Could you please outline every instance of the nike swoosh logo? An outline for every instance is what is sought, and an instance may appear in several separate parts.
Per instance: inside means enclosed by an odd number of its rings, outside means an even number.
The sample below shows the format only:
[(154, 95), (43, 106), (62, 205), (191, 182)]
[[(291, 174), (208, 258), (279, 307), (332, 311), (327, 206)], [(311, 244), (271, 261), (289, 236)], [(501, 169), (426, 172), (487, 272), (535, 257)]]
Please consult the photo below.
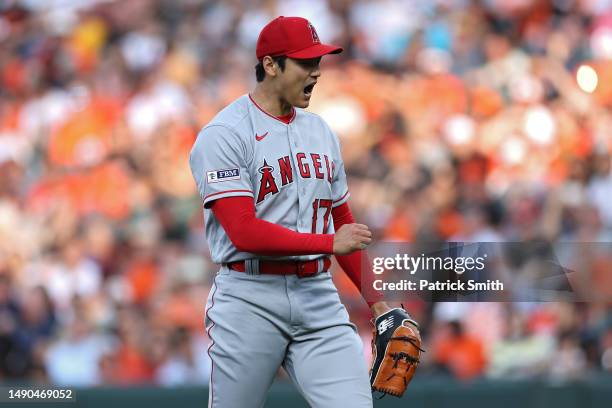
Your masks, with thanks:
[(261, 135), (257, 135), (257, 132), (255, 135), (256, 140), (259, 141), (263, 140), (268, 134), (270, 132), (266, 132), (266, 133)]

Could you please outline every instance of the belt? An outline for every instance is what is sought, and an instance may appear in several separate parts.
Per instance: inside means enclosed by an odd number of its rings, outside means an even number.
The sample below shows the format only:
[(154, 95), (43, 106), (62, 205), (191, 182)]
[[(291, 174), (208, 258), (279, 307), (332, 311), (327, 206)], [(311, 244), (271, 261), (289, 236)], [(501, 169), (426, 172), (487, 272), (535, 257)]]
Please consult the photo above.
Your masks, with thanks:
[[(296, 275), (299, 277), (305, 277), (312, 276), (320, 272), (327, 271), (331, 265), (331, 261), (330, 257), (325, 257), (323, 260), (323, 268), (319, 271), (319, 263), (321, 258), (309, 261), (271, 261), (259, 260), (259, 274), (285, 275)], [(230, 269), (240, 272), (245, 272), (246, 270), (245, 261), (239, 261), (224, 264)]]

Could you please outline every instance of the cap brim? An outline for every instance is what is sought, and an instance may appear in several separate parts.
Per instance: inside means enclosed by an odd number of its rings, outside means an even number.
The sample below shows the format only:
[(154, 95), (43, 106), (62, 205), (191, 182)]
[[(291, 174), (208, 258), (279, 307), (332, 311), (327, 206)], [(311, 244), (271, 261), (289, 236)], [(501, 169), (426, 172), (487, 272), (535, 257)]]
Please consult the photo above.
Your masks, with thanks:
[(343, 48), (338, 46), (326, 44), (317, 44), (298, 51), (286, 54), (287, 57), (297, 59), (307, 59), (320, 57), (329, 54), (337, 54), (342, 52)]

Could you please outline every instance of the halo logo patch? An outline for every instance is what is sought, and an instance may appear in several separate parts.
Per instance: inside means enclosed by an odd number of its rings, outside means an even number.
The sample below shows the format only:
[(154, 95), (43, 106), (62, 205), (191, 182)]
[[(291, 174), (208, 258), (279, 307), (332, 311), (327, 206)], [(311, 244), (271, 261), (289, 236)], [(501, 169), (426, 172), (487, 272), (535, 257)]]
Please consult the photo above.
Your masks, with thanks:
[(308, 24), (308, 28), (310, 29), (312, 37), (313, 43), (317, 44), (320, 43), (320, 40), (318, 35), (313, 25), (309, 22)]

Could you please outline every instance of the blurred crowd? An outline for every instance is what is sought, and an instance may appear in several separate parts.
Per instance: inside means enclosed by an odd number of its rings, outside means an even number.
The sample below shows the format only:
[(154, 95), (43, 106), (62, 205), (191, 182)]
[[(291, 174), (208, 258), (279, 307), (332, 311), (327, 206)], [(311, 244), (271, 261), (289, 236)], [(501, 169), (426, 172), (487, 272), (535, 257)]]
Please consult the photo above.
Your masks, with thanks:
[[(188, 165), (188, 154), (199, 130), (218, 110), (255, 86), (255, 44), (260, 29), (276, 15), (301, 15), (311, 20), (324, 41), (344, 45), (345, 53), (325, 58), (310, 109), (321, 115), (341, 138), (351, 193), (350, 205), (358, 220), (369, 225), (378, 241), (433, 241), (612, 242), (612, 2), (608, 0), (442, 0), (417, 2), (405, 0), (239, 0), (217, 1), (195, 0), (5, 0), (0, 2), (0, 380), (80, 385), (207, 384), (210, 367), (204, 323), (204, 305), (215, 269), (206, 247), (201, 204)], [(608, 297), (588, 303), (415, 303), (406, 306), (422, 324), (427, 349), (421, 375), (447, 375), (464, 380), (483, 377), (573, 379), (612, 369), (612, 251), (600, 251), (586, 267)], [(364, 340), (364, 354), (369, 355), (370, 328), (367, 307), (343, 273), (335, 268), (334, 280)]]

